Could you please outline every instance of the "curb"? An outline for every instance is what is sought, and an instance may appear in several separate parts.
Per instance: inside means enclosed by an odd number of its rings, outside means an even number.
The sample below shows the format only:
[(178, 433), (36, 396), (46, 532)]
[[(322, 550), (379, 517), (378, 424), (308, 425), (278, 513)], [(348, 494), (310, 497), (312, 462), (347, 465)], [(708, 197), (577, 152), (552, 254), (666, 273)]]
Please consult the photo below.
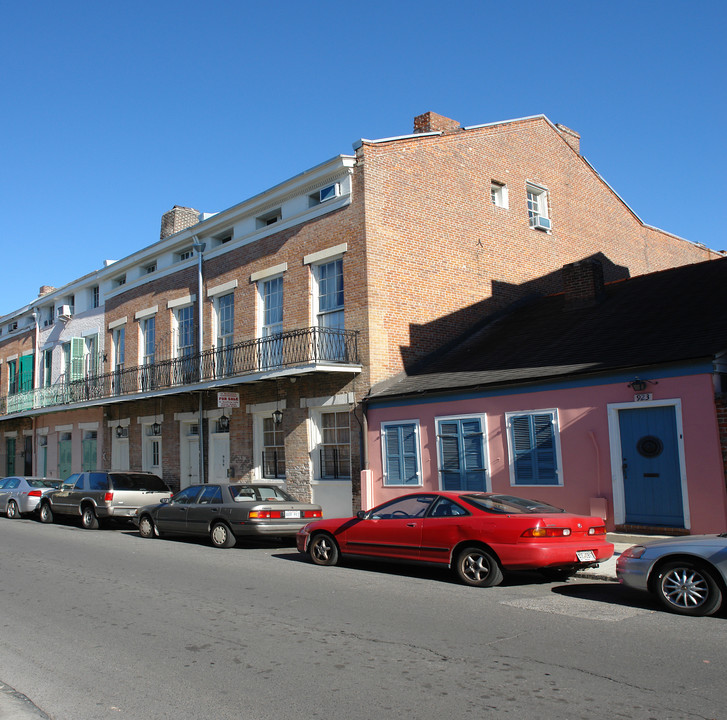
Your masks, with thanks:
[(51, 720), (50, 716), (41, 710), (25, 695), (17, 691), (7, 684), (0, 682), (0, 717), (3, 720)]

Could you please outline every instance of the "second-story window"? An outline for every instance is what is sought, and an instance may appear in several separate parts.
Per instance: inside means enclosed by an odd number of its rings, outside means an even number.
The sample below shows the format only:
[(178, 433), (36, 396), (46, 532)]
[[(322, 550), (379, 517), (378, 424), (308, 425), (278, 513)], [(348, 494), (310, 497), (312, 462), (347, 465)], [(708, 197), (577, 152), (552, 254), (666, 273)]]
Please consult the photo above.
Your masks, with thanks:
[(233, 356), (232, 347), (234, 339), (234, 296), (232, 292), (218, 297), (216, 301), (217, 337), (217, 370), (219, 375), (231, 375), (233, 372)]
[(260, 288), (262, 305), (262, 321), (261, 326), (263, 367), (269, 367), (279, 365), (282, 361), (282, 340), (279, 336), (283, 329), (283, 276), (263, 281)]
[(155, 317), (151, 316), (143, 320), (141, 325), (142, 339), (142, 364), (147, 366), (155, 363)]
[(344, 360), (346, 353), (345, 338), (341, 332), (344, 328), (343, 259), (338, 259), (316, 267), (317, 291), (317, 300), (316, 323), (319, 329), (318, 336), (317, 350), (318, 358), (324, 360)]
[(8, 372), (8, 394), (11, 395), (17, 394), (18, 390), (18, 383), (17, 360), (11, 360), (7, 362)]
[(114, 330), (113, 337), (114, 369), (118, 371), (122, 370), (125, 362), (125, 327), (119, 327)]
[(192, 305), (177, 309), (177, 339), (176, 356), (181, 358), (192, 356), (194, 348), (194, 320), (193, 311), (194, 309)]
[(53, 349), (48, 349), (43, 352), (43, 382), (42, 380), (43, 387), (50, 387), (52, 380), (52, 367)]

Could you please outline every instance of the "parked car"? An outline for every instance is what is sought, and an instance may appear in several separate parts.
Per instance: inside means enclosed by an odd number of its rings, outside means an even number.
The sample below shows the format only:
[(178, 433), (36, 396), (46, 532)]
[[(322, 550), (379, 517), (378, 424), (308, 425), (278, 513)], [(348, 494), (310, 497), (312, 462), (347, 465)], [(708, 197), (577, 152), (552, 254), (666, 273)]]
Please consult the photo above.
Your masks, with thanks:
[(65, 481), (61, 489), (52, 491), (43, 496), (38, 507), (40, 522), (49, 523), (53, 521), (55, 515), (81, 516), (82, 527), (89, 529), (99, 528), (99, 521), (110, 518), (126, 520), (131, 520), (139, 507), (153, 501), (157, 502), (172, 495), (168, 486), (157, 476), (151, 473), (124, 471), (112, 471), (108, 472), (81, 472), (73, 485)]
[(312, 519), (323, 517), (320, 505), (301, 502), (277, 486), (269, 485), (227, 484), (229, 483), (192, 485), (175, 494), (169, 501), (143, 507), (138, 510), (134, 519), (142, 537), (147, 538), (170, 534), (208, 536), (215, 547), (223, 548), (232, 547), (237, 538), (255, 536), (294, 536), (301, 527)]
[(23, 476), (11, 476), (0, 480), (0, 513), (4, 513), (9, 518), (17, 518), (24, 514), (29, 514), (36, 510), (42, 496), (50, 491), (59, 487), (60, 481), (46, 478)]
[(448, 565), (468, 585), (486, 587), (499, 584), (507, 570), (538, 570), (552, 579), (562, 579), (580, 570), (606, 560), (613, 554), (613, 545), (606, 540), (606, 530), (602, 519), (571, 514), (545, 503), (507, 495), (479, 492), (450, 492), (440, 491), (405, 495), (348, 519), (333, 519), (308, 523), (297, 535), (298, 551), (309, 554), (313, 562), (320, 565), (335, 565), (342, 554)]
[(696, 616), (712, 615), (719, 610), (727, 593), (727, 533), (721, 534), (663, 538), (630, 547), (617, 558), (616, 572), (619, 583), (625, 586), (653, 593), (666, 610), (685, 615)]

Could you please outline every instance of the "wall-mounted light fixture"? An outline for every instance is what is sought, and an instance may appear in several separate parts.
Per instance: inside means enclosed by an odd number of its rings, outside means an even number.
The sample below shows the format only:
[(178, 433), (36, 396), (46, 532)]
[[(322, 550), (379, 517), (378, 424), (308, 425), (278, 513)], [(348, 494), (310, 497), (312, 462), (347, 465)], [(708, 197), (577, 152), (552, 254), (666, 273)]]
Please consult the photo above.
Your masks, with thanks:
[(278, 426), (282, 423), (283, 415), (282, 411), (280, 409), (276, 409), (272, 414), (272, 418), (275, 425)]
[(646, 390), (648, 384), (658, 384), (658, 381), (656, 381), (645, 379), (640, 379), (639, 377), (635, 377), (631, 382), (627, 383), (627, 387), (633, 388), (634, 392), (640, 393)]
[(128, 432), (126, 428), (120, 425), (117, 425), (115, 431), (116, 437), (119, 438), (123, 438), (128, 437)]
[(157, 436), (161, 435), (161, 427), (160, 423), (156, 422), (154, 422), (151, 427), (152, 433), (152, 435)]
[(230, 421), (229, 417), (223, 414), (218, 420), (218, 431), (222, 433), (229, 432), (230, 425)]

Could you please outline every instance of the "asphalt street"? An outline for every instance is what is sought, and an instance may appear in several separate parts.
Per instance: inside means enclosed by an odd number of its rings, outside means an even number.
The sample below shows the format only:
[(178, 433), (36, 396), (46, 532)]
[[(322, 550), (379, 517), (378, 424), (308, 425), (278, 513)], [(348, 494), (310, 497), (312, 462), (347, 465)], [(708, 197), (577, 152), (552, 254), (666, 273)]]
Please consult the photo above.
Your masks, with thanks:
[(0, 719), (45, 718), (60, 720), (202, 718), (267, 720), (300, 717), (369, 720), (373, 717), (460, 718), (504, 717), (550, 719), (722, 717), (727, 698), (722, 681), (727, 634), (724, 617), (687, 619), (662, 612), (650, 598), (623, 592), (616, 583), (585, 577), (565, 584), (545, 582), (535, 574), (511, 575), (500, 588), (480, 589), (459, 585), (446, 570), (350, 561), (334, 569), (312, 566), (289, 545), (255, 544), (223, 550), (188, 541), (144, 540), (129, 530), (85, 531), (76, 526), (0, 520), (3, 636), (0, 650)]

